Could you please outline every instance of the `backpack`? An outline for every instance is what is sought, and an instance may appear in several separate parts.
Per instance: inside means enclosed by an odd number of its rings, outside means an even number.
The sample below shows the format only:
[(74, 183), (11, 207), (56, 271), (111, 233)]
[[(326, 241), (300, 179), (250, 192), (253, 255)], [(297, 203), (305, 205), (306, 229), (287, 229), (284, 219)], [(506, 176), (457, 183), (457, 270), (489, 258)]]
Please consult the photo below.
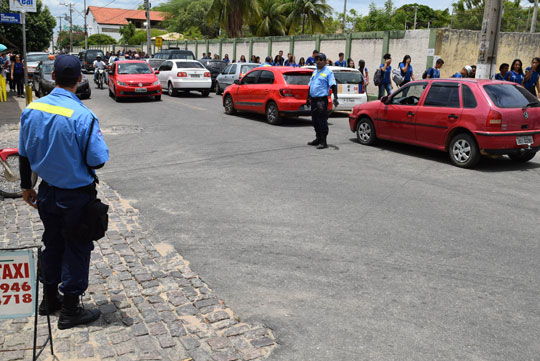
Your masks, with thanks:
[(433, 76), (433, 68), (430, 68), (426, 70), (422, 75), (422, 79), (427, 79), (427, 77), (428, 75)]
[(404, 78), (401, 74), (401, 70), (399, 69), (393, 69), (392, 72), (392, 79), (398, 86), (402, 84), (404, 80)]
[(380, 68), (378, 68), (375, 73), (373, 78), (374, 84), (375, 86), (379, 86), (382, 82), (382, 69)]

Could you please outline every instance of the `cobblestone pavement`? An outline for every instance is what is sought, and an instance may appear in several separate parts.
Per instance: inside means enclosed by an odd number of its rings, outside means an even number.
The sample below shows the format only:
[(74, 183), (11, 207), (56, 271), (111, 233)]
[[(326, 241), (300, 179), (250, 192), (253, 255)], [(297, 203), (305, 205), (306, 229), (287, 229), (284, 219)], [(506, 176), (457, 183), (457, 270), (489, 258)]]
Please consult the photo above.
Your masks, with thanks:
[[(190, 269), (189, 263), (169, 244), (154, 244), (151, 237), (140, 225), (138, 211), (103, 182), (98, 187), (100, 198), (110, 205), (109, 228), (106, 237), (95, 243), (90, 270), (89, 288), (83, 300), (88, 307), (99, 307), (103, 316), (91, 325), (61, 331), (56, 328), (57, 315), (51, 317), (55, 354), (59, 360), (178, 360), (209, 361), (262, 360), (268, 357), (277, 344), (271, 329), (261, 325), (251, 325), (243, 322), (211, 289), (201, 278)], [(0, 248), (35, 245), (39, 245), (43, 228), (37, 211), (26, 205), (22, 199), (4, 199), (0, 199)], [(0, 360), (30, 360), (32, 355), (33, 329), (34, 317), (0, 321)], [(0, 146), (10, 142), (17, 144), (18, 131), (13, 125), (8, 128), (4, 126), (0, 130)], [(43, 344), (47, 335), (46, 317), (39, 317), (38, 344)], [(48, 347), (39, 359), (53, 360)]]

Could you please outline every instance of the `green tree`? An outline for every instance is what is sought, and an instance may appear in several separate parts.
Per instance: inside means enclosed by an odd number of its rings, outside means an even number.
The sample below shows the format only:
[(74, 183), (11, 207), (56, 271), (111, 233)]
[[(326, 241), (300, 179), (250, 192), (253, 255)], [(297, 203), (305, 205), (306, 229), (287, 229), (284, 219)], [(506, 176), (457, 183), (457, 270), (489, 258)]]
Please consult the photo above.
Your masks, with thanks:
[(94, 34), (88, 37), (88, 44), (91, 45), (109, 45), (116, 44), (116, 40), (112, 37), (108, 35), (104, 34)]
[(332, 7), (326, 3), (326, 0), (292, 0), (286, 4), (286, 8), (289, 13), (287, 20), (287, 24), (289, 28), (289, 34), (293, 34), (296, 33), (299, 27), (302, 34), (309, 33), (313, 34), (324, 32), (324, 21), (332, 12)]
[(182, 33), (184, 33), (189, 29), (193, 27), (198, 28), (202, 36), (208, 38), (216, 38), (219, 34), (219, 25), (206, 21), (206, 15), (212, 5), (212, 0), (201, 0), (197, 1), (188, 2), (184, 8), (179, 8), (175, 14), (171, 14), (169, 19), (167, 28), (171, 31)]
[(229, 36), (235, 38), (241, 36), (244, 23), (248, 23), (251, 18), (259, 16), (260, 12), (259, 4), (257, 0), (213, 0), (212, 4), (207, 15), (207, 20), (213, 24), (218, 24), (227, 31)]
[[(128, 44), (131, 45), (139, 45), (143, 43), (146, 43), (147, 39), (147, 34), (146, 30), (140, 30), (140, 29), (135, 31), (134, 35), (128, 40)], [(151, 29), (151, 37), (154, 37), (162, 35), (167, 33), (167, 31), (156, 29)]]
[(251, 22), (250, 27), (251, 33), (256, 36), (264, 37), (265, 36), (278, 36), (287, 34), (286, 23), (287, 19), (285, 15), (286, 7), (287, 6), (276, 0), (259, 0), (260, 12), (259, 16), (254, 18)]
[[(56, 20), (51, 14), (47, 6), (44, 6), (42, 0), (37, 0), (36, 9), (36, 13), (26, 13), (26, 29), (27, 51), (42, 51), (48, 48), (52, 38), (54, 28), (56, 25)], [(10, 43), (22, 53), (22, 36), (21, 25), (17, 24), (0, 24), (0, 38), (9, 45)], [(9, 12), (9, 0), (0, 0), (0, 12)]]
[(125, 44), (129, 43), (129, 41), (135, 34), (136, 28), (134, 24), (130, 22), (129, 21), (128, 25), (122, 26), (119, 31), (122, 36), (120, 40), (121, 43)]
[[(59, 33), (57, 38), (56, 45), (58, 49), (69, 49), (70, 41), (70, 32), (69, 27), (63, 30)], [(72, 46), (80, 46), (84, 45), (84, 32), (81, 26), (77, 25), (73, 25)]]
[[(481, 30), (484, 11), (484, 0), (459, 0), (452, 5), (454, 9), (453, 26), (451, 27), (458, 29), (464, 29)], [(528, 30), (530, 25), (528, 21), (529, 16), (528, 9), (521, 6), (520, 0), (504, 0), (503, 5), (504, 9), (503, 16), (501, 20), (501, 31), (508, 32), (523, 32)]]

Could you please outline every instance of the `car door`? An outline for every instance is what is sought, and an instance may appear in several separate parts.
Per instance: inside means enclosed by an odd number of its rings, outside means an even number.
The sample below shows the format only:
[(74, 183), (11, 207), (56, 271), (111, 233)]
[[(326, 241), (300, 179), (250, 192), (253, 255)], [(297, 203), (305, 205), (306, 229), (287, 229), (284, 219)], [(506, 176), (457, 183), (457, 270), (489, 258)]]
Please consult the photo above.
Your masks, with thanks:
[(116, 81), (116, 74), (117, 64), (118, 63), (114, 62), (109, 71), (108, 79), (109, 89), (114, 92)]
[(227, 86), (232, 85), (236, 77), (236, 73), (238, 65), (236, 64), (232, 64), (231, 68), (229, 70), (228, 74), (225, 78), (225, 85)]
[(252, 111), (256, 110), (257, 103), (252, 97), (252, 87), (257, 83), (261, 70), (256, 70), (249, 73), (240, 81), (237, 92), (235, 101), (238, 109), (252, 110)]
[(460, 83), (455, 81), (438, 81), (432, 82), (424, 101), (418, 108), (416, 119), (416, 141), (425, 145), (444, 149), (446, 137), (449, 127), (451, 127), (460, 120), (462, 113), (462, 107), (460, 101)]
[(157, 75), (161, 85), (163, 89), (167, 89), (168, 85), (168, 82), (170, 74), (170, 70), (172, 70), (172, 62), (168, 61), (164, 61), (158, 68), (159, 74)]
[(232, 66), (232, 64), (228, 64), (218, 77), (217, 80), (218, 81), (221, 88), (224, 89), (225, 89), (226, 85), (229, 85), (227, 84), (226, 84), (225, 80), (229, 73), (229, 71)]
[(265, 110), (265, 105), (271, 89), (275, 81), (274, 72), (266, 70), (261, 70), (258, 78), (256, 83), (250, 86), (251, 89), (250, 98), (252, 100), (253, 104), (257, 111), (264, 112)]
[(415, 119), (418, 106), (428, 82), (421, 82), (408, 84), (401, 88), (390, 97), (388, 102), (382, 109), (377, 120), (379, 130), (378, 131), (381, 136), (403, 141), (415, 141)]

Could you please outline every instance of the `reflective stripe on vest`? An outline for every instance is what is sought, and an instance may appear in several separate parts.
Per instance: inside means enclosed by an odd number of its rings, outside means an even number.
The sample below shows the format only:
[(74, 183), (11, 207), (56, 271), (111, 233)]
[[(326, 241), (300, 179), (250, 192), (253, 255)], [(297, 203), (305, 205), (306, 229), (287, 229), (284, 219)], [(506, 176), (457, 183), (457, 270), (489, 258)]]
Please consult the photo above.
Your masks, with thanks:
[(69, 118), (73, 115), (74, 111), (74, 110), (67, 108), (64, 107), (47, 104), (46, 103), (32, 102), (27, 107), (28, 109), (32, 109), (41, 111), (53, 114), (61, 115)]

